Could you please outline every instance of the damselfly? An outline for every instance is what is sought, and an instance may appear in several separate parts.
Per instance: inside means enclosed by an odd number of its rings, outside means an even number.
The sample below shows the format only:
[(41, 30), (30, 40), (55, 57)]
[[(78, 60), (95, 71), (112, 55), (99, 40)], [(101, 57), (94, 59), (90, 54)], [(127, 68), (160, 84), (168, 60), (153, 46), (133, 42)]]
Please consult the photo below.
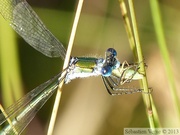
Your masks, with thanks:
[[(142, 79), (143, 75), (138, 72), (139, 64), (143, 63), (132, 64), (128, 64), (126, 61), (121, 64), (117, 58), (117, 53), (114, 48), (108, 48), (105, 54), (105, 58), (85, 57), (72, 57), (67, 68), (53, 78), (37, 87), (31, 91), (22, 98), (16, 102), (11, 106), (0, 114), (0, 125), (4, 125), (9, 118), (11, 122), (4, 126), (0, 133), (1, 134), (20, 134), (29, 123), (33, 119), (35, 115), (39, 110), (51, 96), (57, 88), (60, 82), (64, 79), (65, 83), (69, 83), (72, 79), (94, 76), (102, 76), (103, 81), (109, 94), (114, 95), (129, 94), (138, 92), (142, 92), (144, 90), (137, 88), (120, 88), (125, 83), (131, 82), (133, 80), (137, 80)], [(59, 42), (56, 38), (45, 26), (33, 10), (25, 0), (0, 0), (0, 12), (3, 17), (8, 21), (13, 29), (30, 45), (45, 55), (49, 57), (60, 57), (64, 59), (66, 51), (61, 42)]]

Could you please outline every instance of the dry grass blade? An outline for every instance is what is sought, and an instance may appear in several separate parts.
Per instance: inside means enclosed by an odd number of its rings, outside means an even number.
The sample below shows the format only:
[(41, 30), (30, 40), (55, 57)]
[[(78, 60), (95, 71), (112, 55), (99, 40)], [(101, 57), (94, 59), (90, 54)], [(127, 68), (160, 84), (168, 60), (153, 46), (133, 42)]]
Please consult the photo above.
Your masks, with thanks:
[[(71, 50), (72, 50), (73, 43), (75, 36), (76, 31), (78, 23), (80, 17), (81, 11), (83, 4), (83, 0), (79, 0), (79, 1), (75, 17), (73, 25), (71, 34), (69, 42), (67, 51), (64, 63), (63, 69), (66, 69), (64, 68), (68, 67), (71, 54)], [(57, 92), (55, 101), (52, 113), (50, 122), (48, 130), (48, 134), (47, 132), (48, 135), (52, 135), (54, 127), (55, 121), (57, 114), (58, 109), (61, 97), (62, 91), (62, 87), (64, 83), (64, 79), (59, 85), (58, 91)], [(62, 75), (63, 77), (63, 74)]]

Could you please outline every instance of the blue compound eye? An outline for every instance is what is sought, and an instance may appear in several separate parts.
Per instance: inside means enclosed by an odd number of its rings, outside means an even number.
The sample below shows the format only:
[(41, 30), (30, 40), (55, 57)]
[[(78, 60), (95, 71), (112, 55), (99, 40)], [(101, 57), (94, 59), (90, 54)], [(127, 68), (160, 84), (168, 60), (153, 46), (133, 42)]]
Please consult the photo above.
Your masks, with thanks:
[(117, 53), (115, 49), (113, 48), (109, 48), (108, 50), (107, 48), (106, 54), (109, 54), (106, 56), (112, 55), (113, 57), (118, 55), (117, 54)]
[(112, 70), (111, 66), (104, 66), (104, 68), (103, 66), (101, 70), (102, 76), (103, 76), (107, 77), (111, 75), (112, 71)]

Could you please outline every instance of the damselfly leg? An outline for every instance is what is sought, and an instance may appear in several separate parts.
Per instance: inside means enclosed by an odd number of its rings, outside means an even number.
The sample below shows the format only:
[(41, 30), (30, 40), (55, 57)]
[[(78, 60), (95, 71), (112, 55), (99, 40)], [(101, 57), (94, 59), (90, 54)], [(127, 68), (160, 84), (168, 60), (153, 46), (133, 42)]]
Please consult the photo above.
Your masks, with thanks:
[(110, 95), (115, 95), (130, 94), (140, 92), (141, 92), (144, 90), (137, 88), (132, 87), (134, 88), (126, 87), (128, 88), (123, 87), (123, 84), (128, 83), (129, 83), (133, 80), (137, 80), (142, 79), (143, 75), (138, 72), (139, 66), (140, 63), (134, 64), (128, 64), (127, 60), (126, 62), (125, 60), (120, 66), (120, 67), (114, 70), (113, 71), (111, 75), (112, 76), (104, 77), (106, 76), (102, 76), (103, 81), (107, 90)]

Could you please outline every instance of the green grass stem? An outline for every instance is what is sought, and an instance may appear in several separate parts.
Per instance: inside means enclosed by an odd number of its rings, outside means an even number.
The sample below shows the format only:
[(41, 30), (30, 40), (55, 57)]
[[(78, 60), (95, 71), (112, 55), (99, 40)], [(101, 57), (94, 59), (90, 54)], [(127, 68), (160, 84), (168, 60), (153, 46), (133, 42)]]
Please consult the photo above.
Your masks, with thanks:
[[(139, 36), (136, 21), (136, 16), (135, 16), (133, 0), (128, 0), (129, 4), (130, 13), (132, 22), (132, 29), (130, 24), (127, 26), (128, 22), (129, 21), (127, 15), (127, 12), (125, 9), (126, 13), (121, 12), (125, 21), (125, 27), (128, 27), (130, 28), (126, 28), (126, 30), (128, 34), (128, 36), (131, 42), (130, 43), (131, 48), (135, 48), (136, 49), (132, 49), (136, 61), (141, 62), (143, 63), (141, 64), (140, 65), (140, 70), (139, 70), (144, 76), (141, 82), (141, 84), (143, 88), (145, 93), (148, 93), (150, 89), (149, 90), (148, 83), (145, 69), (143, 55), (141, 45), (139, 40)], [(153, 105), (153, 100), (150, 94), (143, 94), (143, 99), (146, 107), (147, 113), (148, 118), (150, 127), (152, 128), (159, 127), (160, 124), (156, 109), (154, 103)], [(125, 3), (121, 0), (119, 0), (120, 3), (120, 7), (122, 7), (121, 5), (125, 5), (123, 7), (124, 8), (126, 9), (125, 4)], [(124, 4), (122, 4), (123, 2)], [(133, 46), (135, 47), (132, 47)]]
[(0, 19), (0, 63), (1, 69), (0, 74), (2, 83), (2, 93), (1, 98), (2, 96), (3, 105), (5, 108), (10, 105), (15, 101), (21, 97), (22, 97), (22, 86), (20, 74), (19, 63), (18, 58), (16, 41), (15, 34), (11, 27), (9, 26), (7, 22), (4, 21), (2, 17)]
[(160, 9), (159, 4), (157, 0), (150, 0), (150, 4), (152, 15), (153, 20), (155, 28), (156, 36), (157, 38), (160, 51), (164, 64), (164, 65), (168, 80), (171, 93), (171, 94), (174, 104), (175, 109), (176, 109), (179, 120), (180, 120), (180, 106), (177, 92), (175, 84), (175, 79), (173, 74), (173, 70), (172, 70), (170, 58), (167, 46), (164, 34), (163, 25), (161, 17)]
[[(139, 62), (143, 62), (144, 63), (142, 48), (139, 40), (138, 27), (137, 29), (136, 18), (134, 8), (133, 0), (129, 0), (129, 5), (132, 22), (132, 25), (134, 36), (137, 52), (138, 60)], [(147, 109), (147, 114), (149, 122), (151, 128), (155, 128), (156, 127), (155, 123), (159, 123), (157, 118), (155, 121), (153, 112), (152, 107), (152, 98), (150, 94), (143, 94), (143, 99)], [(144, 90), (144, 91), (148, 93), (149, 92), (149, 88), (147, 78), (144, 64), (140, 64), (140, 70), (139, 70), (143, 75), (144, 73), (144, 76), (142, 80), (141, 79), (141, 84)]]

